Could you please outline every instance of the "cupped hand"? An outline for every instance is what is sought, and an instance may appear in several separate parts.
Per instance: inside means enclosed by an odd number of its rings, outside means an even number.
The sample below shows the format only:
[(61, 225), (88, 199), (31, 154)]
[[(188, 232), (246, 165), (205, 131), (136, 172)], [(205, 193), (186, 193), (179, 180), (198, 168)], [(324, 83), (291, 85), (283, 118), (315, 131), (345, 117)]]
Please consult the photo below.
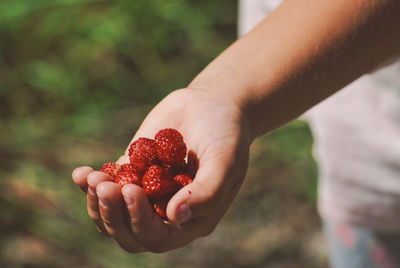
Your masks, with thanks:
[[(132, 140), (142, 137), (154, 138), (155, 133), (164, 128), (174, 128), (181, 132), (191, 156), (195, 156), (197, 160), (197, 172), (192, 183), (183, 188), (172, 197), (168, 204), (167, 211), (168, 221), (162, 220), (153, 210), (146, 195), (140, 187), (132, 184), (125, 185), (121, 190), (119, 185), (113, 182), (111, 176), (88, 167), (79, 167), (73, 171), (73, 180), (87, 195), (87, 207), (89, 215), (96, 225), (99, 231), (112, 237), (125, 250), (133, 253), (147, 251), (159, 253), (184, 246), (196, 238), (208, 235), (212, 232), (227, 210), (238, 192), (246, 173), (248, 164), (250, 140), (246, 121), (239, 106), (227, 96), (222, 96), (206, 90), (192, 89), (187, 88), (175, 91), (162, 100), (148, 115)], [(129, 161), (126, 152), (117, 162), (124, 163)]]

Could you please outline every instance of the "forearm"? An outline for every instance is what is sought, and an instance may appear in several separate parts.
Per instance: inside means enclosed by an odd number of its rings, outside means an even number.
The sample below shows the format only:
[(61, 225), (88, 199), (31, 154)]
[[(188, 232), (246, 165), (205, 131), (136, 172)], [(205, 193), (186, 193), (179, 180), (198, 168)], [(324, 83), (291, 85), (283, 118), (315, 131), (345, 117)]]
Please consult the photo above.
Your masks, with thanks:
[(222, 94), (239, 105), (250, 123), (251, 136), (256, 137), (280, 126), (295, 118), (314, 105), (332, 94), (358, 77), (368, 72), (389, 58), (400, 53), (400, 0), (287, 0), (273, 12), (252, 31), (237, 41), (219, 56), (196, 77), (189, 86)]

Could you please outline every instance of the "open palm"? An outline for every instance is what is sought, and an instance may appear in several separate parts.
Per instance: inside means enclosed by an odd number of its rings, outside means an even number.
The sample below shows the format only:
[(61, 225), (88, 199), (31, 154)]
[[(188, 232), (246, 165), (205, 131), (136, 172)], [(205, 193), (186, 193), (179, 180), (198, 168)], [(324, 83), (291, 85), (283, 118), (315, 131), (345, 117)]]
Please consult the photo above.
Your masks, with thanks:
[[(223, 96), (219, 96), (210, 92), (193, 89), (181, 89), (173, 92), (158, 104), (148, 115), (132, 140), (142, 137), (153, 138), (156, 132), (164, 128), (175, 128), (181, 132), (191, 156), (196, 156), (198, 169), (193, 183), (185, 187), (173, 196), (168, 204), (167, 213), (169, 221), (163, 221), (152, 209), (143, 190), (138, 186), (131, 184), (125, 186), (121, 189), (119, 185), (112, 182), (107, 174), (95, 171), (88, 167), (81, 167), (74, 170), (73, 179), (79, 186), (87, 192), (88, 208), (89, 215), (95, 222), (100, 231), (113, 237), (121, 247), (132, 253), (142, 251), (163, 252), (184, 246), (195, 238), (210, 234), (223, 216), (236, 195), (242, 183), (247, 169), (250, 140), (242, 112), (236, 105)], [(129, 162), (126, 154), (120, 158), (120, 162)]]

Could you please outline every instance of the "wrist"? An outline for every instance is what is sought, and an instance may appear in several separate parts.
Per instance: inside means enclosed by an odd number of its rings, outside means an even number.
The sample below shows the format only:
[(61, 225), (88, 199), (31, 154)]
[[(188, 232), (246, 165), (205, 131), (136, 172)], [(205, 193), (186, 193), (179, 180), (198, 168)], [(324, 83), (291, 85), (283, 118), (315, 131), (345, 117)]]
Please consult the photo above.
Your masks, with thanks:
[(259, 136), (259, 132), (256, 127), (257, 125), (254, 121), (250, 115), (250, 111), (249, 107), (251, 102), (247, 99), (245, 95), (239, 94), (241, 90), (223, 85), (217, 85), (213, 83), (209, 83), (201, 79), (197, 79), (188, 85), (187, 89), (197, 92), (203, 95), (206, 94), (210, 98), (215, 100), (222, 105), (227, 106), (233, 111), (232, 116), (234, 120), (240, 125), (243, 136), (247, 141), (249, 145), (252, 143), (255, 138)]
[[(280, 89), (285, 86), (280, 78), (281, 74), (276, 75), (273, 69), (270, 66), (270, 72), (264, 75), (254, 75), (252, 70), (247, 64), (245, 69), (240, 63), (243, 60), (240, 53), (232, 50), (241, 50), (243, 45), (240, 43), (249, 41), (243, 39), (236, 42), (212, 62), (201, 72), (195, 77), (188, 87), (199, 90), (209, 92), (230, 102), (240, 111), (242, 119), (248, 130), (249, 138), (252, 141), (256, 138), (278, 127), (282, 124), (281, 116), (286, 112), (280, 110), (279, 102), (276, 98)], [(279, 110), (275, 110), (276, 106), (279, 106)]]

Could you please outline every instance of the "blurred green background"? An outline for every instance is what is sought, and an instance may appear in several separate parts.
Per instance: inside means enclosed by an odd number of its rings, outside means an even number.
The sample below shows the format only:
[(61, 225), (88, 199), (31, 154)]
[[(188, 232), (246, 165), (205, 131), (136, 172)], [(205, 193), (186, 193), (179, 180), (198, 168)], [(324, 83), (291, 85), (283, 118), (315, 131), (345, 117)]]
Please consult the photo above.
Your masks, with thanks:
[(315, 209), (316, 167), (311, 155), (312, 139), (307, 123), (296, 121), (259, 139), (252, 145), (250, 166), (246, 181), (233, 206), (211, 236), (197, 240), (187, 247), (164, 254), (126, 254), (110, 240), (98, 234), (86, 213), (84, 196), (71, 180), (71, 171), (78, 165), (90, 165), (98, 169), (102, 163), (120, 155), (146, 114), (157, 102), (174, 89), (184, 87), (208, 63), (236, 38), (237, 1), (153, 0), (139, 1), (121, 0), (0, 0), (0, 244), (0, 267), (12, 268), (17, 267), (189, 267), (326, 267), (326, 260), (319, 222)]

